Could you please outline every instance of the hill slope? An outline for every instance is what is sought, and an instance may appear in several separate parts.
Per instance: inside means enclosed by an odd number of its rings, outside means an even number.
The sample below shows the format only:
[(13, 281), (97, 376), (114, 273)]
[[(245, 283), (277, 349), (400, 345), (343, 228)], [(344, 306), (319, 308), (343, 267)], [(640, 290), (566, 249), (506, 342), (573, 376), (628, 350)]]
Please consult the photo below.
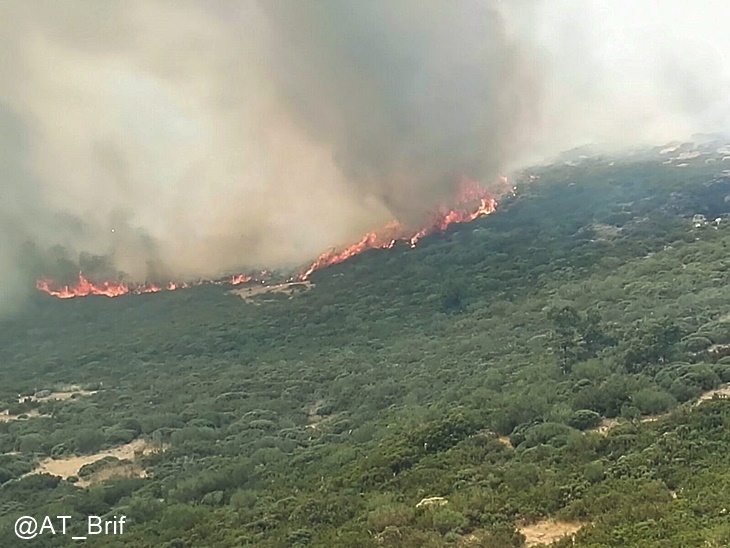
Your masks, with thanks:
[[(100, 546), (520, 546), (526, 541), (519, 528), (548, 516), (584, 525), (566, 546), (728, 545), (730, 537), (725, 515), (730, 505), (730, 401), (693, 402), (703, 393), (730, 381), (730, 297), (727, 291), (730, 221), (712, 221), (729, 211), (730, 182), (711, 153), (693, 159), (681, 168), (653, 149), (624, 158), (591, 158), (529, 171), (536, 183), (518, 182), (518, 194), (489, 217), (424, 240), (418, 248), (373, 251), (313, 275), (314, 288), (288, 299), (285, 295), (255, 297), (258, 307), (212, 286), (154, 295), (60, 301), (39, 294), (23, 313), (0, 325), (0, 395), (9, 413), (0, 428), (0, 545), (14, 546), (11, 525), (18, 515), (127, 515), (130, 523), (123, 536), (93, 539)], [(44, 458), (91, 455), (144, 438), (152, 449), (129, 464), (123, 478), (76, 481), (29, 474)], [(57, 401), (51, 395), (73, 384), (95, 393)], [(82, 480), (116, 463), (98, 460), (95, 469), (81, 470)], [(596, 428), (602, 420), (617, 418), (619, 425), (602, 433)], [(63, 545), (63, 538), (38, 538), (38, 546)], [(18, 394), (38, 397), (18, 404)], [(446, 498), (419, 505), (427, 497)]]

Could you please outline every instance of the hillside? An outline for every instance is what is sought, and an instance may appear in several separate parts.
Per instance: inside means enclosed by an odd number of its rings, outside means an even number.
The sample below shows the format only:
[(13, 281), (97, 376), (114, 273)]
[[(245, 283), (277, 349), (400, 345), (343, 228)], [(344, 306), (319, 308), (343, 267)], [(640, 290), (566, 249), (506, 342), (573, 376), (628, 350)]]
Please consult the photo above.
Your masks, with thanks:
[[(576, 533), (553, 546), (727, 546), (730, 542), (730, 402), (699, 397), (730, 382), (730, 300), (729, 283), (730, 176), (714, 146), (685, 145), (669, 152), (649, 148), (626, 156), (566, 157), (558, 164), (530, 169), (517, 178), (517, 192), (492, 215), (423, 239), (419, 246), (370, 251), (312, 276), (309, 290), (258, 294), (244, 300), (215, 285), (157, 294), (58, 300), (38, 292), (22, 312), (0, 323), (0, 424), (0, 546), (16, 546), (11, 524), (20, 515), (127, 515), (129, 523), (123, 536), (89, 539), (90, 546), (355, 547), (524, 546), (527, 533), (548, 518)], [(107, 456), (65, 477), (28, 473), (49, 462), (87, 455)], [(44, 535), (27, 546), (63, 546), (71, 540)]]

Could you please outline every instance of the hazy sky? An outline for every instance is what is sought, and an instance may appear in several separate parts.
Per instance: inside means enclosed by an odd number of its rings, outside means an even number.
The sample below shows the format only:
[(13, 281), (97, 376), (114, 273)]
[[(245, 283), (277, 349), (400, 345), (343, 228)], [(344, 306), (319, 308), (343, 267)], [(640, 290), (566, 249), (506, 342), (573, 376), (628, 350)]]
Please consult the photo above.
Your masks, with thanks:
[(518, 33), (536, 47), (538, 55), (544, 58), (541, 134), (535, 147), (548, 151), (589, 141), (603, 143), (632, 144), (636, 141), (660, 142), (685, 137), (695, 132), (727, 131), (730, 126), (730, 37), (725, 24), (730, 16), (730, 4), (719, 0), (702, 0), (691, 3), (673, 0), (552, 0), (541, 2), (503, 2), (510, 7), (509, 18)]
[(132, 279), (208, 277), (246, 266), (292, 267), (307, 261), (327, 247), (345, 243), (393, 218), (415, 225), (424, 213), (449, 197), (462, 174), (487, 183), (506, 170), (585, 142), (616, 144), (663, 142), (699, 131), (728, 130), (730, 34), (725, 31), (730, 5), (724, 2), (550, 0), (546, 1), (359, 0), (157, 1), (8, 0), (0, 6), (0, 307), (41, 270), (51, 270), (59, 256), (76, 261), (82, 253), (101, 256)]

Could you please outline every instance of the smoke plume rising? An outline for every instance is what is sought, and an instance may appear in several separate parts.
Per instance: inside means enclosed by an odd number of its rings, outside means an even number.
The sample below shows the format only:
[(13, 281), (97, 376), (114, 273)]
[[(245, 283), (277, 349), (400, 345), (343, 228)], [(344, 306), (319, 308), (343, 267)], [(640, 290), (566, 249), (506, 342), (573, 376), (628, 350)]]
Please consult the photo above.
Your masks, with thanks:
[(330, 246), (346, 243), (392, 219), (414, 225), (432, 208), (449, 197), (462, 176), (488, 183), (504, 170), (586, 141), (626, 144), (636, 141), (681, 138), (694, 131), (727, 129), (728, 40), (721, 25), (730, 8), (710, 0), (688, 7), (670, 0), (616, 4), (577, 0), (525, 1), (473, 0), (314, 0), (218, 1), (108, 0), (104, 2), (8, 0), (0, 5), (0, 274), (0, 311), (39, 275), (74, 277), (79, 266), (103, 276), (125, 272), (128, 281), (209, 277), (244, 268), (297, 266)]

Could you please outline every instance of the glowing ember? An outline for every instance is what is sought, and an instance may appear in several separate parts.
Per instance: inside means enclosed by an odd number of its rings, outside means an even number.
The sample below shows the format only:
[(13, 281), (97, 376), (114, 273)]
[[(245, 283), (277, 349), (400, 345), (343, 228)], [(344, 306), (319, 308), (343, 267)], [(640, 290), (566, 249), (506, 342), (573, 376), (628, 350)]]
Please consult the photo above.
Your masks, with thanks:
[[(494, 212), (497, 206), (497, 201), (486, 188), (464, 177), (455, 202), (455, 209), (440, 208), (433, 217), (432, 223), (410, 235), (404, 226), (396, 222), (390, 224), (383, 230), (366, 234), (360, 241), (347, 247), (341, 251), (331, 250), (320, 255), (297, 279), (303, 281), (307, 280), (313, 272), (342, 262), (368, 249), (382, 249), (391, 248), (399, 241), (406, 241), (411, 247), (415, 247), (419, 240), (428, 235), (445, 231), (452, 224), (469, 222)], [(507, 178), (501, 177), (501, 183), (507, 186)]]

